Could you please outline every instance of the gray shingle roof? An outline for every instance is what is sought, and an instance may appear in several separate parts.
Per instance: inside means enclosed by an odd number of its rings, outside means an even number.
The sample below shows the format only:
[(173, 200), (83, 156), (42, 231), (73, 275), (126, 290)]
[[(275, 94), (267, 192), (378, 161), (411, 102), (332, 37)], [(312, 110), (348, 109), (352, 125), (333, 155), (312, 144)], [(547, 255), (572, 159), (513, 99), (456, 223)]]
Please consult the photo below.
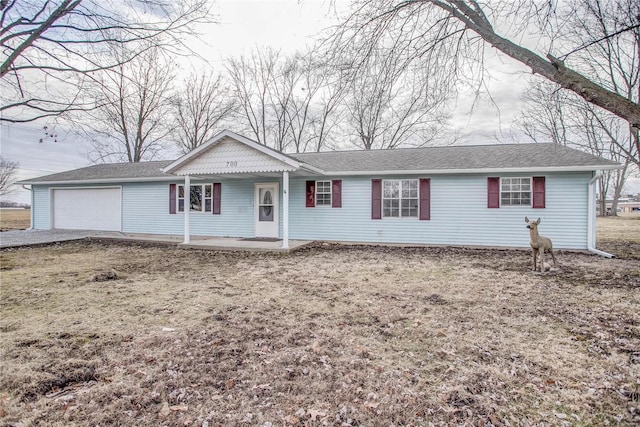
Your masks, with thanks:
[(289, 155), (297, 160), (312, 165), (328, 172), (401, 171), (446, 171), (518, 169), (577, 168), (577, 167), (610, 168), (617, 163), (581, 151), (554, 144), (502, 144), (497, 145), (453, 146), (406, 149), (309, 153)]
[(120, 163), (100, 164), (64, 172), (57, 173), (37, 178), (26, 180), (21, 182), (25, 184), (38, 183), (45, 183), (83, 181), (115, 181), (124, 182), (128, 180), (155, 179), (166, 179), (175, 178), (175, 176), (161, 172), (163, 168), (172, 162), (170, 161), (152, 161), (150, 162), (128, 163)]
[[(591, 170), (616, 168), (617, 163), (577, 150), (554, 144), (504, 144), (500, 145), (455, 146), (386, 150), (321, 152), (317, 153), (287, 154), (291, 158), (319, 169), (329, 174), (355, 174), (367, 172), (382, 173), (392, 171), (455, 172), (497, 172), (501, 170)], [(122, 182), (148, 179), (153, 180), (170, 179), (176, 177), (161, 171), (172, 161), (156, 161), (136, 163), (101, 164), (24, 181), (21, 183), (28, 184), (63, 182)]]

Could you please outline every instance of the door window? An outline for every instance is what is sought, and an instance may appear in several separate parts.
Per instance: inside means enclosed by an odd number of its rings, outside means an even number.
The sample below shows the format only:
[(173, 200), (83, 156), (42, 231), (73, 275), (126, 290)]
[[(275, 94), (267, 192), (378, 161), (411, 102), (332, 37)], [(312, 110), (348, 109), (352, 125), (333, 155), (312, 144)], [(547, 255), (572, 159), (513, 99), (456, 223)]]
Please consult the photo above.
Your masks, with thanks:
[(272, 189), (264, 188), (260, 188), (259, 193), (259, 220), (265, 222), (270, 222), (274, 221), (274, 207), (273, 200)]

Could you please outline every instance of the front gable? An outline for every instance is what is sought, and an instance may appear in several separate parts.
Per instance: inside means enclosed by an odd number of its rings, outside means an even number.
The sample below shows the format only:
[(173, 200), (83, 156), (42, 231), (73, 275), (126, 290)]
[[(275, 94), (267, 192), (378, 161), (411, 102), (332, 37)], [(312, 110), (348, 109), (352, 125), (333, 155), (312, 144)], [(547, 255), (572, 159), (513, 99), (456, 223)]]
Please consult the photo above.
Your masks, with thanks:
[(224, 131), (207, 143), (177, 160), (165, 168), (165, 171), (176, 175), (205, 175), (255, 173), (291, 172), (299, 169), (300, 164), (296, 161), (283, 154), (228, 131)]

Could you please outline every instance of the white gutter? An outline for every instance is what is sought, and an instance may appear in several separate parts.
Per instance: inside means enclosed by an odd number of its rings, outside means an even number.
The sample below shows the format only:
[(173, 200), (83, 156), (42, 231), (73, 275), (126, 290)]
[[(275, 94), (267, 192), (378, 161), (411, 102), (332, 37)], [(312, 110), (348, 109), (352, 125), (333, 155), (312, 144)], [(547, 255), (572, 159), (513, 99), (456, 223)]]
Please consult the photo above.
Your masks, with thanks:
[(595, 248), (595, 226), (596, 210), (594, 197), (595, 193), (595, 183), (602, 177), (602, 173), (598, 170), (589, 182), (588, 187), (588, 224), (587, 247), (588, 251), (607, 258), (614, 258), (615, 255), (599, 250)]
[(177, 176), (169, 176), (165, 177), (149, 177), (125, 178), (89, 179), (69, 180), (47, 181), (39, 181), (36, 179), (19, 181), (17, 184), (26, 185), (59, 185), (76, 184), (80, 185), (87, 184), (101, 184), (124, 183), (149, 182), (164, 182), (175, 181), (180, 178)]
[(396, 175), (434, 175), (457, 174), (488, 174), (511, 173), (537, 173), (542, 174), (548, 172), (588, 172), (593, 171), (595, 167), (605, 170), (612, 169), (619, 169), (619, 165), (611, 166), (602, 165), (566, 166), (532, 167), (504, 168), (480, 168), (458, 169), (422, 169), (404, 170), (400, 169), (388, 170), (369, 170), (355, 171), (323, 170), (314, 166), (314, 171), (308, 163), (303, 165), (304, 168), (328, 176), (366, 176), (373, 175), (378, 176), (383, 175), (387, 176)]

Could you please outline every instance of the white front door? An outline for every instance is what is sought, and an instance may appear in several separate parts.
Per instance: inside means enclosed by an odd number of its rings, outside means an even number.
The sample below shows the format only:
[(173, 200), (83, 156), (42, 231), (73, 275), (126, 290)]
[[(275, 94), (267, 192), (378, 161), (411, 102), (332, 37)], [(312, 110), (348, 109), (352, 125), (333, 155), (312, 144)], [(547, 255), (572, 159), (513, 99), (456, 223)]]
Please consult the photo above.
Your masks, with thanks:
[(279, 238), (279, 197), (279, 187), (278, 183), (257, 183), (255, 186), (255, 237), (262, 237)]

